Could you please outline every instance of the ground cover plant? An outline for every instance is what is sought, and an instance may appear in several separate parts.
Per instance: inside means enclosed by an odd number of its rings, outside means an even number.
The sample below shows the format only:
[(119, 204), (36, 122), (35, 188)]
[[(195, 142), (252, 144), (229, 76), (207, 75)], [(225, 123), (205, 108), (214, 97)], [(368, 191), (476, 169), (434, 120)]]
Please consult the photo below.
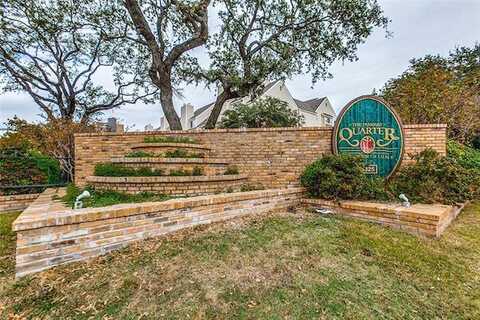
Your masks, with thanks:
[(475, 203), (467, 207), (439, 240), (428, 240), (365, 222), (298, 211), (232, 221), (183, 231), (174, 235), (140, 242), (120, 251), (85, 262), (71, 264), (13, 281), (13, 258), (7, 259), (11, 265), (8, 273), (0, 278), (0, 319), (15, 315), (20, 318), (65, 319), (356, 319), (480, 319), (480, 277), (478, 270), (480, 239), (480, 203)]
[(117, 204), (130, 203), (153, 202), (169, 200), (174, 197), (163, 194), (145, 192), (134, 194), (129, 194), (115, 191), (103, 190), (97, 190), (92, 187), (86, 187), (85, 189), (81, 189), (74, 185), (68, 185), (66, 194), (61, 199), (68, 207), (73, 208), (76, 197), (84, 190), (88, 190), (91, 196), (83, 200), (83, 207), (103, 207)]
[(161, 157), (162, 155), (163, 154), (152, 153), (154, 152), (138, 151), (131, 151), (124, 156), (130, 158), (135, 158), (139, 157), (143, 158), (148, 157)]
[(164, 157), (169, 158), (203, 158), (205, 157), (203, 153), (199, 153), (189, 152), (183, 149), (177, 149), (173, 151), (166, 151), (164, 155)]
[(158, 153), (142, 151), (132, 151), (126, 154), (125, 157), (133, 158), (142, 157), (154, 157), (177, 158), (203, 158), (206, 156), (202, 153), (199, 153), (189, 152), (183, 149), (176, 149), (173, 151), (167, 151), (164, 153)]
[(99, 163), (95, 165), (94, 171), (94, 175), (97, 176), (119, 177), (132, 176), (164, 176), (164, 170), (144, 167), (140, 168), (135, 168), (127, 167), (122, 165), (111, 163), (105, 162), (107, 163)]
[(200, 143), (195, 139), (190, 137), (178, 136), (148, 136), (144, 138), (144, 142), (147, 143), (182, 143), (195, 144)]

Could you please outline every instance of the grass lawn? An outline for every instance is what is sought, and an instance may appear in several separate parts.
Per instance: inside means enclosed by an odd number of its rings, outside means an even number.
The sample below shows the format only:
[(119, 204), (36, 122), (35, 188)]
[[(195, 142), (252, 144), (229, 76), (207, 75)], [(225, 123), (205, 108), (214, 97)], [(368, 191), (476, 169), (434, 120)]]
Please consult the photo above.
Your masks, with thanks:
[[(0, 318), (15, 314), (28, 318), (113, 319), (320, 319), (324, 318), (353, 319), (432, 319), (437, 318), (480, 319), (480, 202), (467, 207), (440, 240), (427, 240), (364, 222), (318, 215), (301, 211), (233, 221), (181, 232), (173, 236), (141, 242), (121, 251), (83, 263), (70, 264), (17, 281), (13, 281), (12, 266), (0, 277)], [(2, 228), (2, 247), (11, 248), (11, 236), (3, 236), (6, 231)], [(14, 254), (9, 249), (1, 254)]]

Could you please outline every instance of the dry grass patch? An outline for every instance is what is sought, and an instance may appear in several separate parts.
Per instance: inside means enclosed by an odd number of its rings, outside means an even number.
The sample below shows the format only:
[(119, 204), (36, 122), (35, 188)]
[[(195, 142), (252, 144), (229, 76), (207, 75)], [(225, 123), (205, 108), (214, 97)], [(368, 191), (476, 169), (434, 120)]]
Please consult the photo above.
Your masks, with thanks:
[(321, 216), (303, 211), (248, 218), (184, 231), (172, 236), (140, 242), (118, 252), (83, 263), (71, 264), (16, 281), (12, 280), (12, 271), (0, 278), (4, 283), (0, 290), (0, 300), (3, 304), (2, 316), (17, 315), (29, 318), (65, 319), (215, 319), (309, 319), (335, 318), (344, 319), (389, 318), (405, 319), (414, 318), (449, 318), (472, 319), (480, 317), (480, 204), (470, 205), (440, 240), (427, 240), (367, 223), (328, 216)]

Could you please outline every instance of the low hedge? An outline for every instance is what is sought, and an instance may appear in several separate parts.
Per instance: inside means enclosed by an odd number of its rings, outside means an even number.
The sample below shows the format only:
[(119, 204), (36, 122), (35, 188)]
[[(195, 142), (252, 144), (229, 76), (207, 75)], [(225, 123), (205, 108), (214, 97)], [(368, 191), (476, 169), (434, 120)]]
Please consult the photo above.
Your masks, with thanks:
[(142, 151), (132, 151), (126, 154), (125, 157), (133, 158), (142, 157), (140, 158), (150, 157), (154, 157), (177, 158), (203, 158), (206, 156), (202, 153), (191, 153), (183, 149), (177, 149), (173, 151), (168, 151), (164, 153), (158, 153)]
[(307, 190), (310, 196), (331, 200), (341, 199), (348, 200), (369, 200), (373, 199), (380, 200), (386, 200), (390, 197), (384, 189), (383, 182), (380, 178), (370, 179), (364, 172), (364, 168), (362, 158), (357, 156), (343, 155), (325, 155), (306, 167), (300, 179), (302, 184)]
[(155, 169), (143, 167), (144, 168), (134, 168), (126, 167), (121, 165), (110, 163), (100, 163), (95, 166), (94, 173), (95, 176), (121, 177), (132, 176), (163, 176), (165, 172), (161, 169)]
[(95, 176), (120, 177), (124, 177), (135, 176), (139, 177), (156, 176), (201, 176), (205, 174), (202, 168), (196, 165), (192, 170), (172, 170), (168, 173), (165, 173), (165, 170), (161, 169), (157, 169), (144, 167), (140, 168), (132, 168), (124, 166), (119, 164), (109, 163), (100, 163), (95, 166), (94, 173)]
[(147, 143), (184, 143), (195, 144), (199, 143), (198, 141), (190, 137), (176, 136), (148, 136), (144, 138), (144, 142)]
[(461, 161), (452, 156), (442, 157), (434, 149), (427, 149), (414, 157), (415, 164), (403, 166), (387, 181), (379, 178), (374, 178), (364, 173), (362, 157), (346, 155), (326, 155), (306, 167), (300, 179), (310, 196), (333, 200), (352, 200), (397, 201), (399, 194), (404, 193), (412, 202), (453, 204), (480, 198), (480, 173), (477, 169), (462, 165)]

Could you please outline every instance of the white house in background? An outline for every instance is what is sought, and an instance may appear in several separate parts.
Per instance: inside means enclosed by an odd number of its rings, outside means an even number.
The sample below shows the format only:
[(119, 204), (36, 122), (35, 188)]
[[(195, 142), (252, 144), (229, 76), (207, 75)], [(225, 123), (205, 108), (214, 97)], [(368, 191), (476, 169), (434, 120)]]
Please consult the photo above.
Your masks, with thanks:
[[(272, 97), (286, 102), (291, 110), (297, 110), (300, 114), (304, 116), (304, 127), (325, 126), (332, 126), (336, 115), (330, 102), (327, 97), (315, 98), (303, 101), (293, 98), (289, 90), (286, 86), (283, 80), (278, 80), (264, 85), (258, 98), (267, 97)], [(180, 118), (182, 126), (184, 130), (193, 129), (199, 129), (203, 128), (212, 110), (214, 104), (213, 102), (195, 110), (191, 104), (182, 105)], [(220, 121), (225, 111), (232, 108), (235, 103), (247, 103), (251, 101), (251, 96), (240, 98), (227, 100), (224, 105), (218, 121)], [(157, 130), (170, 130), (165, 117), (161, 117), (161, 126)]]

